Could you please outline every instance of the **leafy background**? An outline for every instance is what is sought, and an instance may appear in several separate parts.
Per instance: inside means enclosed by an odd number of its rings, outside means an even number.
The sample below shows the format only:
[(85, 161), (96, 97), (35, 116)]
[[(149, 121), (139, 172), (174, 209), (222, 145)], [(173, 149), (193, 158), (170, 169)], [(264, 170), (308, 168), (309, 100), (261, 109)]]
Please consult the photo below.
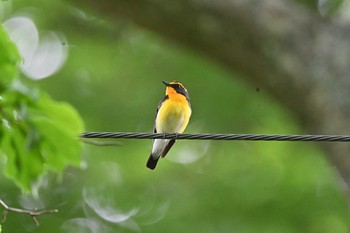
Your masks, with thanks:
[(179, 141), (166, 158), (161, 160), (155, 171), (150, 171), (144, 167), (152, 145), (151, 140), (120, 140), (121, 146), (111, 147), (101, 147), (84, 144), (83, 150), (76, 137), (82, 131), (152, 131), (156, 106), (164, 94), (164, 87), (160, 80), (180, 80), (186, 84), (190, 94), (193, 113), (187, 133), (209, 132), (214, 133), (303, 133), (292, 112), (288, 112), (258, 86), (254, 86), (201, 56), (123, 21), (117, 26), (82, 9), (72, 7), (66, 2), (38, 1), (34, 4), (19, 0), (12, 2), (13, 9), (3, 17), (3, 21), (18, 14), (29, 15), (39, 29), (41, 34), (48, 30), (62, 32), (68, 40), (69, 55), (63, 67), (49, 78), (33, 81), (21, 74), (16, 64), (22, 62), (4, 30), (0, 30), (1, 119), (1, 188), (0, 197), (10, 205), (25, 208), (58, 209), (60, 213), (39, 217), (40, 226), (36, 226), (28, 216), (9, 213), (6, 223), (2, 223), (2, 232), (227, 232), (349, 232), (349, 210), (337, 174), (325, 159), (317, 144), (290, 142), (225, 142)]

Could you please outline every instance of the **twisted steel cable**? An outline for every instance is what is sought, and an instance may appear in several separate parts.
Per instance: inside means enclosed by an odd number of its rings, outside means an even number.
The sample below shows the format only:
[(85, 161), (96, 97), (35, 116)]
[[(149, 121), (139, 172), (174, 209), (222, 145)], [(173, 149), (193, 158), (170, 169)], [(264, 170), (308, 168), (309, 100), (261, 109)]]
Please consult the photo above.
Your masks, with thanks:
[(350, 142), (350, 135), (281, 135), (273, 134), (269, 135), (263, 134), (179, 134), (173, 133), (169, 134), (157, 133), (150, 133), (128, 132), (85, 132), (80, 135), (81, 138), (115, 138), (138, 139), (174, 139), (178, 140), (182, 139), (195, 140), (238, 140), (261, 141), (312, 141), (341, 142)]

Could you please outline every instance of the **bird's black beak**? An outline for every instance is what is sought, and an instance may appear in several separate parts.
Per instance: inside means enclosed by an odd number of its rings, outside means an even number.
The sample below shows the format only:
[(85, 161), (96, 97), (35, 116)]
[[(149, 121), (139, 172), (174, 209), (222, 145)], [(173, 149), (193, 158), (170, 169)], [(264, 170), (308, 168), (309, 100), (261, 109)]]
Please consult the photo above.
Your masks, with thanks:
[(171, 86), (171, 84), (166, 82), (167, 81), (162, 81), (165, 86)]

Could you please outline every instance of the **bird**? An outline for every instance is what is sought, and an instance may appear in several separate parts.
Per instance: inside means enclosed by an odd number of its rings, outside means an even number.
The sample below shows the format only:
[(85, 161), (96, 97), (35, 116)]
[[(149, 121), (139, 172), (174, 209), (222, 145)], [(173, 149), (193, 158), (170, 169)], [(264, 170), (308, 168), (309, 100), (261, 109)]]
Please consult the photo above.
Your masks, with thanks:
[[(162, 81), (166, 87), (166, 91), (165, 96), (160, 102), (157, 108), (154, 129), (154, 133), (182, 133), (188, 125), (192, 112), (189, 95), (187, 90), (185, 86), (181, 82), (177, 81), (170, 82)], [(146, 165), (149, 169), (154, 170), (160, 157), (165, 157), (171, 148), (174, 144), (176, 140), (174, 139), (154, 139), (152, 150)]]

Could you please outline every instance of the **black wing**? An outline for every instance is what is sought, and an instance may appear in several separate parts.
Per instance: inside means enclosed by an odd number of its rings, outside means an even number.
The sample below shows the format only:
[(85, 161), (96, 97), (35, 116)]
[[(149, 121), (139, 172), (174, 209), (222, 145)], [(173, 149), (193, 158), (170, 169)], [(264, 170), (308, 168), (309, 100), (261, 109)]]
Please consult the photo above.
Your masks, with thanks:
[[(148, 168), (152, 170), (155, 169), (155, 168), (160, 157), (160, 156), (156, 158), (153, 158), (152, 153), (149, 157), (149, 158), (146, 165)], [(159, 110), (163, 103), (164, 102), (169, 98), (167, 94), (159, 103), (156, 111), (156, 116), (155, 120), (156, 122), (157, 115)], [(154, 133), (157, 133), (156, 124), (155, 122), (154, 127)]]
[(163, 157), (165, 157), (176, 141), (175, 139), (171, 139), (167, 145), (164, 149), (164, 150), (161, 155)]
[[(155, 120), (156, 120), (158, 112), (163, 103), (164, 102), (170, 97), (167, 95), (159, 102), (156, 112), (156, 116)], [(157, 133), (156, 124), (154, 124), (154, 133)]]

